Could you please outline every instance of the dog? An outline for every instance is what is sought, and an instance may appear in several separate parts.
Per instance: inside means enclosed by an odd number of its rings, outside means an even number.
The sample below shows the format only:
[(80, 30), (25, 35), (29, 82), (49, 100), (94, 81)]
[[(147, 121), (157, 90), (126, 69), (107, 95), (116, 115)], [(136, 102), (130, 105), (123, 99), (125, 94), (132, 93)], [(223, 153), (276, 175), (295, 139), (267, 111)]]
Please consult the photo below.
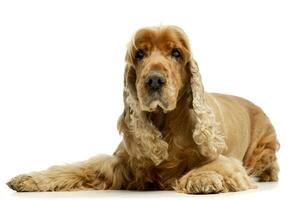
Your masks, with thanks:
[(198, 66), (192, 55), (187, 35), (181, 28), (175, 26), (144, 27), (136, 32), (129, 43), (125, 58), (126, 62), (124, 78), (124, 110), (118, 121), (118, 129), (124, 138), (112, 156), (99, 155), (82, 162), (60, 166), (54, 166), (44, 171), (34, 172), (17, 176), (7, 183), (10, 188), (19, 192), (59, 191), (98, 190), (171, 190), (191, 194), (202, 194), (239, 191), (256, 188), (254, 178), (260, 181), (277, 181), (279, 169), (276, 156), (279, 146), (274, 129), (269, 119), (261, 109), (249, 101), (236, 96), (205, 92), (201, 79)]

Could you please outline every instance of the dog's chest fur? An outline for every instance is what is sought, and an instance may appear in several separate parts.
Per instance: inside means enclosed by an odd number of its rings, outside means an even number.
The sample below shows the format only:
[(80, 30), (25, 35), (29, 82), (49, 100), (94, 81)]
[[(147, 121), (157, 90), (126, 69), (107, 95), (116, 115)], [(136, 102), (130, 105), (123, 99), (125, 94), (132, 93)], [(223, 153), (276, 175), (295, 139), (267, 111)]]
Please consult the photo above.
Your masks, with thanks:
[[(192, 127), (193, 120), (190, 113), (189, 109), (181, 109), (174, 112), (168, 114), (156, 113), (152, 113), (150, 117), (154, 125), (159, 129), (163, 136), (163, 140), (164, 140), (169, 144), (168, 151), (169, 155), (168, 159), (164, 161), (160, 164), (158, 166), (154, 166), (152, 162), (147, 163), (145, 162), (140, 163), (140, 165), (138, 161), (135, 162), (134, 172), (135, 180), (141, 183), (141, 189), (147, 190), (158, 189), (171, 189), (174, 185), (176, 180), (184, 174), (205, 160), (205, 158), (200, 155), (198, 148), (194, 141), (192, 137)], [(182, 123), (183, 118), (186, 123)]]

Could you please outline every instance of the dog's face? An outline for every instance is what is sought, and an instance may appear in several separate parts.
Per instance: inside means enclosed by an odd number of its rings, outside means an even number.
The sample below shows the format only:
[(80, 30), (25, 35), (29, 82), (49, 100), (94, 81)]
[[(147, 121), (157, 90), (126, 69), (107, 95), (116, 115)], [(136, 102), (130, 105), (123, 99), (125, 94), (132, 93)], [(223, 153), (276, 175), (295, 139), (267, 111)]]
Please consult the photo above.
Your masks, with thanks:
[(126, 57), (126, 61), (131, 65), (135, 74), (133, 79), (137, 97), (142, 110), (144, 111), (153, 112), (160, 109), (165, 112), (175, 109), (177, 101), (181, 94), (184, 87), (188, 80), (187, 64), (191, 57), (188, 42), (184, 33), (181, 29), (174, 27), (161, 28), (147, 28), (137, 31), (132, 42), (129, 46)]

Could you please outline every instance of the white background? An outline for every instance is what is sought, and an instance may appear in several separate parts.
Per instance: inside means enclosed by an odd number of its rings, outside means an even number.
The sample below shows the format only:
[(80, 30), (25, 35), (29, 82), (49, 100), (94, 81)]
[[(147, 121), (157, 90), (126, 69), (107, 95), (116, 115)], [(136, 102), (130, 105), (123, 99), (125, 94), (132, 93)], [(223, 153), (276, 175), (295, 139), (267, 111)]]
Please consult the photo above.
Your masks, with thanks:
[[(0, 182), (0, 199), (24, 199), (105, 198), (140, 197), (157, 198), (226, 198), (235, 199), (272, 198), (290, 195), (296, 196), (299, 185), (299, 157), (300, 123), (299, 110), (300, 26), (300, 11), (299, 1), (273, 1), (258, 0), (244, 1), (238, 0), (234, 1), (164, 0), (131, 1), (127, 0), (113, 1), (0, 1)], [(200, 197), (196, 196), (177, 194), (173, 192), (146, 192), (98, 191), (94, 192), (18, 194), (6, 187), (5, 183), (12, 177), (20, 173), (44, 169), (51, 165), (83, 160), (100, 153), (111, 154), (121, 140), (116, 128), (116, 122), (123, 109), (122, 97), (124, 61), (126, 45), (134, 31), (141, 27), (172, 24), (182, 27), (189, 36), (194, 56), (199, 63), (206, 90), (233, 94), (245, 97), (264, 108), (274, 124), (281, 144), (279, 155), (281, 170), (279, 184), (261, 184), (258, 189), (245, 192)]]

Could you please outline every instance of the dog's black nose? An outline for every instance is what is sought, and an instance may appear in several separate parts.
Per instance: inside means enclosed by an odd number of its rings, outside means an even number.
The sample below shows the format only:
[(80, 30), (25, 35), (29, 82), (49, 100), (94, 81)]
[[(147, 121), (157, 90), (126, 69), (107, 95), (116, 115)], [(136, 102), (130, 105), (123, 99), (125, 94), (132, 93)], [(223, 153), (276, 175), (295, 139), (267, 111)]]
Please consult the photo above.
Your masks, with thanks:
[(165, 83), (166, 81), (165, 77), (162, 74), (155, 72), (150, 74), (146, 77), (145, 82), (145, 84), (149, 86), (149, 87), (152, 91), (156, 91), (160, 89)]

